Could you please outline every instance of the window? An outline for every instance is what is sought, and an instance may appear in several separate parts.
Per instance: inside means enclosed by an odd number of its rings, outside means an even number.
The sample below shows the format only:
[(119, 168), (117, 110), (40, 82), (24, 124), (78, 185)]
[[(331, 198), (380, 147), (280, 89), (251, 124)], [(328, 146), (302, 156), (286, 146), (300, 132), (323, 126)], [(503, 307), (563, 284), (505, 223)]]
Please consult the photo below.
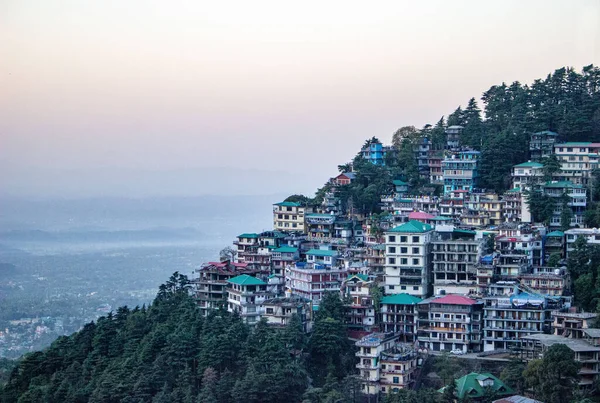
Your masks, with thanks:
[(420, 248), (418, 247), (413, 247), (412, 249), (412, 253), (415, 254), (419, 254), (420, 252)]
[(419, 265), (420, 263), (420, 259), (416, 258), (413, 258), (412, 260), (412, 264), (415, 265)]
[(400, 249), (400, 253), (403, 254), (409, 253), (408, 252), (408, 248), (406, 247), (401, 247)]
[(266, 308), (266, 313), (269, 314), (273, 314), (273, 308)]
[(394, 384), (398, 384), (399, 382), (399, 377), (393, 377), (393, 382)]
[(407, 241), (407, 236), (400, 236), (400, 243), (406, 243)]
[(286, 211), (290, 212), (291, 210), (292, 212), (292, 208), (290, 207), (286, 207)]
[(388, 242), (396, 242), (396, 237), (394, 235), (390, 235), (389, 237), (388, 235)]
[(394, 264), (396, 263), (396, 259), (394, 258), (388, 258), (388, 264)]
[(401, 264), (404, 265), (408, 264), (408, 259), (406, 258), (401, 258), (400, 261)]
[(412, 238), (412, 242), (415, 243), (419, 243), (420, 239), (420, 237), (418, 236), (413, 236)]
[(401, 286), (401, 290), (406, 290), (406, 286)]
[(393, 285), (389, 285), (388, 288), (390, 290), (394, 290), (395, 286)]
[(417, 286), (413, 286), (413, 290), (416, 291), (420, 290), (419, 289), (419, 287)]
[(388, 253), (395, 254), (396, 252), (396, 247), (388, 247)]

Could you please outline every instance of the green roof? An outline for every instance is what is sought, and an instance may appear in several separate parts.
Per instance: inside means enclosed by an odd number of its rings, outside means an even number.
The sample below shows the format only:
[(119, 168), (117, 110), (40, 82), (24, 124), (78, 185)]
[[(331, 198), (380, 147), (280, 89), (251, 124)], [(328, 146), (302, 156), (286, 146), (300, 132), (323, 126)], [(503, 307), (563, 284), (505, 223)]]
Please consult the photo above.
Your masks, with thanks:
[(285, 207), (301, 207), (301, 205), (300, 203), (292, 202), (279, 202), (281, 203), (277, 203), (274, 205)]
[(408, 183), (401, 180), (393, 180), (393, 184), (396, 186), (408, 186)]
[(352, 278), (352, 277), (356, 277), (363, 281), (368, 281), (368, 275), (364, 274), (356, 273), (358, 274), (349, 274), (347, 278), (348, 280)]
[(286, 246), (282, 246), (276, 249), (274, 249), (274, 252), (285, 253), (296, 253), (298, 250), (298, 248), (285, 245)]
[[(456, 380), (456, 392), (458, 399), (473, 398), (479, 398), (484, 396), (486, 392), (486, 388), (480, 385), (479, 380), (484, 381), (490, 379), (494, 382), (489, 388), (498, 396), (514, 395), (515, 393), (512, 388), (509, 387), (496, 377), (489, 373), (483, 373), (479, 374), (473, 372)], [(442, 393), (446, 387), (438, 390), (438, 392)]]
[(246, 274), (242, 274), (242, 275), (237, 276), (227, 280), (227, 282), (239, 285), (265, 285), (267, 284), (263, 281), (255, 277)]
[(551, 188), (581, 188), (584, 186), (580, 185), (574, 184), (570, 181), (558, 181), (554, 182), (547, 182), (544, 186), (544, 187)]
[(253, 239), (258, 238), (258, 234), (254, 233), (244, 233), (240, 235), (238, 235), (238, 238), (248, 238)]
[(515, 167), (523, 167), (521, 168), (531, 167), (536, 168), (536, 167), (540, 168), (543, 167), (543, 164), (535, 162), (526, 162), (512, 166)]
[(454, 228), (453, 233), (458, 234), (475, 235), (476, 235), (476, 231), (467, 230), (461, 229), (455, 229)]
[(422, 301), (420, 298), (404, 293), (401, 294), (389, 295), (382, 298), (381, 303), (383, 304), (406, 305), (414, 305), (419, 303)]
[(330, 218), (335, 217), (335, 216), (331, 214), (317, 213), (310, 213), (312, 214), (307, 214), (306, 217), (321, 218)]
[(397, 200), (396, 201), (396, 202), (401, 203), (410, 203), (414, 202), (410, 199), (399, 199)]
[(557, 136), (558, 134), (558, 133), (547, 130), (543, 131), (534, 133), (535, 134), (546, 135)]
[(555, 147), (563, 147), (582, 146), (588, 146), (592, 144), (591, 142), (567, 142), (565, 143), (555, 144)]
[(562, 237), (564, 236), (564, 232), (556, 230), (557, 231), (553, 231), (548, 234), (547, 233), (547, 237)]
[(427, 232), (432, 230), (431, 225), (422, 223), (418, 221), (411, 220), (390, 230), (389, 232), (412, 233), (422, 233)]
[(449, 217), (439, 216), (435, 216), (429, 219), (432, 221), (450, 221), (453, 219)]
[(337, 255), (337, 251), (329, 250), (315, 249), (311, 249), (306, 253), (307, 255), (322, 256), (333, 256)]

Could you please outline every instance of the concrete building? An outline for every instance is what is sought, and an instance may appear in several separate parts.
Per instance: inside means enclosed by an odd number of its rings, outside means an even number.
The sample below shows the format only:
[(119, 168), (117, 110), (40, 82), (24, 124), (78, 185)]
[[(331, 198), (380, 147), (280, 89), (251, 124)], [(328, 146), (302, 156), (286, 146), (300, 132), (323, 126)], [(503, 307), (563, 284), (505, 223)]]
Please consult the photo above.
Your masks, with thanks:
[(432, 255), (433, 289), (434, 295), (449, 294), (473, 294), (477, 292), (476, 266), (481, 257), (483, 249), (483, 238), (476, 239), (476, 232), (456, 229), (452, 226), (437, 226), (431, 244)]
[(441, 297), (435, 297), (422, 301), (417, 305), (418, 313), (418, 339), (419, 345), (433, 351), (449, 351), (459, 349), (465, 353), (481, 351), (481, 324), (483, 313), (483, 303), (467, 297), (458, 295), (448, 295)]
[(600, 245), (600, 231), (596, 228), (574, 228), (568, 230), (564, 232), (565, 236), (566, 246), (566, 253), (568, 258), (569, 252), (574, 250), (574, 244), (579, 237), (583, 237), (587, 242), (588, 245)]
[(297, 315), (302, 324), (304, 332), (310, 332), (312, 328), (312, 305), (310, 301), (304, 298), (296, 296), (290, 296), (288, 297), (277, 297), (266, 299), (260, 304), (261, 318), (265, 318), (270, 326), (283, 327), (289, 325), (293, 315)]
[(363, 331), (371, 331), (376, 323), (375, 307), (373, 303), (373, 299), (370, 292), (371, 288), (375, 284), (364, 274), (354, 274), (349, 276), (342, 282), (341, 289), (341, 294), (344, 299), (350, 301), (346, 306), (347, 310), (346, 323), (349, 329)]
[(238, 313), (244, 322), (250, 325), (255, 324), (260, 319), (261, 313), (260, 306), (267, 298), (272, 296), (267, 289), (267, 283), (255, 277), (245, 274), (243, 274), (227, 280), (227, 311)]
[(431, 290), (431, 278), (430, 245), (433, 229), (430, 225), (415, 221), (410, 221), (388, 231), (385, 235), (386, 243), (385, 287), (384, 294), (390, 294), (407, 293), (422, 298), (430, 294)]
[(334, 224), (336, 219), (336, 215), (328, 214), (311, 213), (305, 215), (306, 230), (309, 240), (313, 240), (323, 242), (331, 242), (334, 234)]
[(517, 189), (520, 191), (530, 190), (542, 184), (544, 180), (543, 164), (530, 161), (513, 166), (512, 177), (513, 189)]
[(442, 165), (444, 180), (444, 196), (456, 190), (465, 190), (471, 193), (477, 185), (479, 175), (478, 168), (478, 160), (481, 153), (477, 151), (459, 151), (451, 155), (443, 160)]
[(548, 156), (552, 154), (558, 135), (557, 133), (550, 131), (543, 131), (532, 134), (529, 145), (530, 157), (532, 161), (541, 161), (541, 159)]
[(305, 218), (305, 214), (313, 212), (311, 208), (304, 206), (299, 203), (291, 202), (280, 202), (273, 205), (273, 213), (274, 229), (279, 231), (298, 232), (306, 233)]
[(582, 142), (569, 142), (554, 144), (554, 153), (561, 162), (561, 170), (553, 176), (559, 181), (570, 181), (576, 184), (587, 186), (593, 170), (598, 167), (600, 147), (600, 143)]
[(375, 139), (371, 139), (363, 146), (360, 153), (363, 158), (368, 161), (375, 165), (385, 165), (385, 156), (387, 153), (389, 148), (384, 146), (379, 140)]
[(329, 269), (336, 266), (338, 262), (339, 256), (338, 251), (330, 249), (324, 246), (319, 249), (312, 249), (306, 252), (306, 259), (309, 264), (319, 265)]
[(279, 276), (283, 276), (284, 274), (285, 267), (299, 260), (299, 252), (298, 248), (290, 246), (284, 245), (271, 251), (272, 267), (272, 274)]
[(562, 199), (566, 197), (566, 206), (572, 210), (571, 226), (584, 226), (584, 215), (587, 204), (586, 188), (582, 185), (573, 183), (569, 181), (552, 181), (543, 185), (544, 193), (549, 196), (555, 198), (555, 206), (550, 223), (551, 227), (561, 227), (561, 214), (564, 203)]
[(404, 342), (414, 342), (417, 332), (417, 304), (423, 301), (419, 298), (405, 293), (385, 296), (381, 301), (381, 322), (380, 326), (385, 332), (400, 335), (400, 340)]
[(597, 313), (583, 312), (571, 312), (553, 311), (552, 314), (553, 320), (552, 327), (552, 331), (554, 335), (560, 336), (573, 339), (585, 339), (585, 329), (591, 329), (598, 315)]
[(347, 276), (347, 270), (345, 267), (333, 266), (327, 266), (313, 263), (297, 262), (286, 267), (285, 272), (285, 281), (287, 291), (294, 295), (302, 297), (312, 301), (313, 305), (318, 305), (324, 293), (329, 291), (339, 293), (342, 281)]
[(446, 148), (449, 150), (458, 150), (460, 146), (460, 137), (464, 128), (463, 126), (455, 125), (449, 126), (446, 130)]

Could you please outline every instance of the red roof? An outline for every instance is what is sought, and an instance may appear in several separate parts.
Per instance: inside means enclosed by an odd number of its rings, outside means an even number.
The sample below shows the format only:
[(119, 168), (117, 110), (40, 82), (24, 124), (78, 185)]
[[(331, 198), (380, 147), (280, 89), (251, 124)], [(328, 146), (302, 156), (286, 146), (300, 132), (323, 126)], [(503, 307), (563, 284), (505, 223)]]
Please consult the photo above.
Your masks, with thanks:
[(444, 304), (459, 305), (471, 305), (476, 304), (476, 301), (470, 298), (464, 296), (456, 295), (447, 295), (447, 296), (436, 299), (431, 302), (436, 303)]
[(408, 218), (412, 220), (413, 219), (417, 220), (422, 219), (430, 219), (434, 217), (433, 215), (423, 212), (411, 212), (408, 217)]

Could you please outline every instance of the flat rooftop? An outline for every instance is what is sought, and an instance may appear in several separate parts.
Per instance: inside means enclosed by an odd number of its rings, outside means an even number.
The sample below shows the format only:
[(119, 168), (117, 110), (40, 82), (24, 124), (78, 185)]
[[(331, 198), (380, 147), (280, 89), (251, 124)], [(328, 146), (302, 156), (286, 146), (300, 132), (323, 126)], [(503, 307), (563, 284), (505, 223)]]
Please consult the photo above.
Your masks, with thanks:
[(600, 351), (600, 347), (595, 347), (584, 341), (580, 339), (571, 339), (556, 335), (540, 334), (531, 335), (522, 337), (523, 340), (533, 340), (538, 341), (544, 345), (544, 346), (549, 347), (555, 344), (564, 344), (570, 349), (575, 352), (596, 351)]

